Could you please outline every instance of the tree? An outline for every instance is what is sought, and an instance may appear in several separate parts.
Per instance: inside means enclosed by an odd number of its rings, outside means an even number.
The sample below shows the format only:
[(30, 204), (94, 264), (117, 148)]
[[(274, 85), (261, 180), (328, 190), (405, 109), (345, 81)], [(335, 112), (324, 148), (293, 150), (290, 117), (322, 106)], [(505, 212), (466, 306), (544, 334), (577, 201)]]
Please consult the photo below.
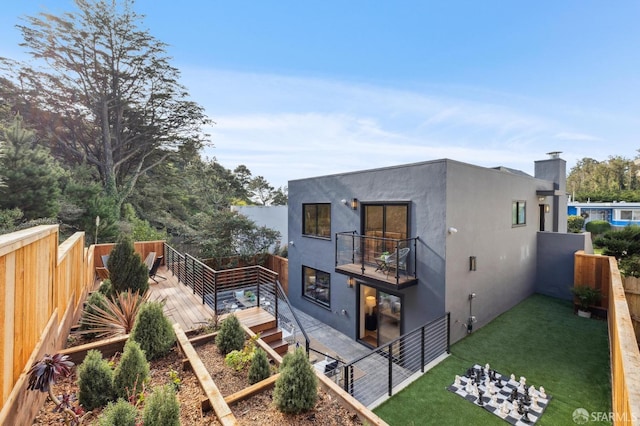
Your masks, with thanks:
[(134, 251), (134, 243), (128, 235), (122, 234), (119, 238), (111, 252), (107, 263), (110, 279), (113, 286), (113, 290), (116, 295), (129, 289), (142, 295), (148, 290), (148, 267), (144, 264), (139, 254)]
[(281, 187), (274, 191), (273, 198), (271, 204), (274, 205), (287, 205), (288, 203), (288, 190), (287, 186)]
[(56, 163), (46, 148), (37, 144), (34, 137), (34, 132), (24, 128), (21, 115), (17, 115), (10, 127), (4, 130), (2, 136), (4, 148), (0, 160), (0, 173), (5, 184), (0, 189), (0, 209), (20, 209), (27, 220), (56, 217), (59, 209), (60, 185), (60, 180), (64, 173), (63, 169)]
[(31, 56), (45, 66), (40, 69), (21, 64), (17, 77), (23, 102), (27, 105), (37, 105), (31, 111), (55, 145), (55, 152), (70, 162), (87, 163), (96, 168), (107, 196), (112, 198), (117, 213), (126, 198), (131, 194), (139, 178), (161, 163), (176, 150), (195, 152), (206, 142), (206, 135), (201, 134), (201, 127), (209, 122), (202, 107), (188, 99), (188, 92), (179, 82), (180, 72), (171, 65), (166, 53), (166, 45), (155, 38), (146, 30), (141, 30), (142, 18), (132, 10), (134, 0), (75, 0), (78, 10), (58, 16), (46, 13), (26, 18), (28, 24), (18, 26)]

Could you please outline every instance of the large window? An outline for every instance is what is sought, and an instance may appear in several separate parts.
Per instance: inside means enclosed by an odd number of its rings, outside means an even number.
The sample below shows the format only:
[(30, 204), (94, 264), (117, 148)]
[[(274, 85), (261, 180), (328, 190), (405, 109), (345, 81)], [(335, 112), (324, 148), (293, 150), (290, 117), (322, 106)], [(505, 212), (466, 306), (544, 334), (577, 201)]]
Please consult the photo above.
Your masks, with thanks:
[(512, 206), (512, 225), (517, 226), (526, 225), (526, 202), (521, 200), (518, 201), (513, 201)]
[(322, 237), (325, 238), (331, 238), (331, 204), (303, 204), (303, 235)]
[(631, 220), (636, 221), (640, 220), (640, 210), (636, 209), (633, 209), (629, 210), (621, 210), (620, 213), (620, 219), (623, 220)]
[(325, 272), (314, 269), (309, 267), (303, 266), (303, 296), (313, 301), (326, 307), (330, 307), (330, 274)]

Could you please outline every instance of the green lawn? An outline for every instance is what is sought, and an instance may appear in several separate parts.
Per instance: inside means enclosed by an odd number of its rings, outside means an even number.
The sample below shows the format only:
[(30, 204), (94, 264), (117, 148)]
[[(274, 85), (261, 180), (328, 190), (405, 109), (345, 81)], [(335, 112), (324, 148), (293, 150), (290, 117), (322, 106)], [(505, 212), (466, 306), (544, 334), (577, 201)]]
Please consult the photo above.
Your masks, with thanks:
[(506, 375), (526, 376), (528, 385), (543, 386), (552, 399), (537, 425), (575, 425), (571, 415), (576, 408), (582, 407), (591, 412), (596, 411), (608, 413), (611, 409), (611, 393), (607, 325), (604, 321), (580, 318), (573, 314), (571, 303), (540, 295), (534, 295), (451, 347), (451, 356), (373, 411), (391, 425), (506, 425), (505, 421), (445, 389), (452, 383), (456, 374), (463, 375), (468, 367), (476, 363), (482, 365), (489, 363), (492, 368)]

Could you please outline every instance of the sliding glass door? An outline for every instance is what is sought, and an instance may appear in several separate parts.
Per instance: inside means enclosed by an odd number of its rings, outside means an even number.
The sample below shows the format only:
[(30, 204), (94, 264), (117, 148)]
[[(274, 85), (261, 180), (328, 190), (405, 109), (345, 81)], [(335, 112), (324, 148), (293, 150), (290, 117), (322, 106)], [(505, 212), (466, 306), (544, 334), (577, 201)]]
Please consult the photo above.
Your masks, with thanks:
[(383, 345), (395, 339), (401, 335), (402, 310), (402, 300), (399, 296), (393, 295), (363, 284), (360, 284), (360, 304), (359, 308), (360, 326), (359, 336), (361, 340), (374, 347)]

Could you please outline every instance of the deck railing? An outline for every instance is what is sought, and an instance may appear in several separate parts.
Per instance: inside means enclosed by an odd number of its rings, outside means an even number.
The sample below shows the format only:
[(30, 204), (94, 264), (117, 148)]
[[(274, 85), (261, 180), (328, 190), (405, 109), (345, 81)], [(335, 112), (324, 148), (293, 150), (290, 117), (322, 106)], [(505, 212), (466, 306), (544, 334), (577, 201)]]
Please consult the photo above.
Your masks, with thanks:
[(354, 360), (344, 365), (341, 379), (345, 390), (366, 406), (370, 406), (378, 400), (387, 396), (392, 396), (394, 389), (409, 379), (418, 371), (424, 372), (426, 365), (450, 350), (450, 313), (446, 314)]
[[(335, 248), (335, 267), (350, 265), (357, 265), (362, 275), (366, 275), (369, 266), (380, 268), (387, 256), (392, 256), (400, 260), (389, 267), (388, 272), (392, 274), (397, 284), (401, 276), (417, 278), (416, 266), (417, 262), (417, 244), (418, 238), (397, 239), (374, 236), (360, 235), (353, 231), (336, 233)], [(408, 254), (403, 259), (402, 255), (403, 249), (409, 249)]]
[(246, 267), (222, 270), (214, 270), (199, 260), (188, 254), (181, 254), (169, 245), (165, 243), (166, 266), (178, 279), (182, 283), (191, 289), (193, 293), (201, 298), (203, 304), (210, 306), (216, 313), (225, 313), (242, 308), (240, 299), (247, 291), (251, 291), (255, 298), (255, 305), (272, 314), (283, 332), (283, 338), (291, 344), (304, 344), (306, 351), (309, 352), (309, 338), (302, 326), (290, 304), (286, 295), (279, 282), (277, 273), (259, 265)]

